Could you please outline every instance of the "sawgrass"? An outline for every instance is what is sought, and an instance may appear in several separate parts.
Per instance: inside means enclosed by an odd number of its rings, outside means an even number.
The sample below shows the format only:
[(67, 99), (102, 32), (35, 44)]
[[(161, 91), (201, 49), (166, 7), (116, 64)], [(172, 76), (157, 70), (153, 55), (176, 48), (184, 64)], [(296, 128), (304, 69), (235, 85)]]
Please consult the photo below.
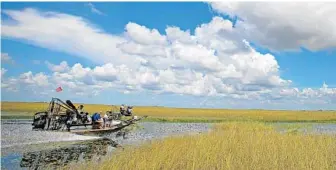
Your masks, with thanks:
[(272, 126), (267, 125), (260, 123), (248, 123), (230, 122), (232, 123), (221, 124), (217, 126), (209, 133), (179, 137), (170, 137), (163, 140), (156, 140), (139, 147), (131, 146), (126, 147), (125, 150), (118, 150), (115, 154), (98, 164), (94, 162), (70, 168), (77, 169), (122, 170), (135, 169), (139, 170), (156, 169), (167, 169), (171, 170), (178, 169), (195, 169), (199, 170), (212, 169), (279, 169), (299, 170), (314, 169), (332, 170), (336, 169), (336, 136), (289, 133), (282, 134), (275, 131)]
[[(145, 115), (149, 115), (148, 121), (171, 122), (222, 122), (238, 120), (241, 121), (251, 121), (274, 122), (336, 122), (336, 111), (296, 111), (274, 110), (240, 110), (218, 109), (200, 109), (178, 108), (156, 107), (148, 107), (138, 106), (133, 109), (134, 114), (140, 116)], [(36, 112), (46, 110), (49, 103), (44, 103), (8, 102), (1, 102), (2, 118), (11, 117), (17, 117), (32, 116)], [(112, 106), (107, 105), (89, 104), (83, 104), (85, 110), (92, 114), (94, 112), (111, 110)], [(117, 110), (119, 106), (112, 108)], [(74, 104), (77, 106), (80, 104)]]

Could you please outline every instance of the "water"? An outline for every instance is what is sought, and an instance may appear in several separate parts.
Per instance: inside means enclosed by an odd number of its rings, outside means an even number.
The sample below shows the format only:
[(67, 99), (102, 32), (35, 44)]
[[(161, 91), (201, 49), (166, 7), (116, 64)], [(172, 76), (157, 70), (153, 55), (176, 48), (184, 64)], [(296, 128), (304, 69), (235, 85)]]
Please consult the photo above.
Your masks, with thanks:
[(18, 153), (11, 153), (5, 156), (2, 155), (1, 158), (1, 169), (21, 169), (20, 164), (22, 156), (22, 154)]
[(331, 134), (336, 134), (336, 124), (324, 124), (326, 125), (316, 124), (318, 125), (313, 125), (312, 132), (315, 133)]
[(209, 130), (210, 130), (212, 124), (202, 123), (169, 123), (149, 122), (141, 122), (140, 124), (139, 122), (140, 129), (131, 132), (127, 134), (127, 138), (125, 140), (121, 137), (117, 137), (113, 134), (108, 134), (103, 137), (105, 137), (109, 138), (123, 145), (128, 144), (140, 144), (147, 141), (154, 139), (161, 139), (165, 137), (172, 136), (182, 135), (187, 134), (195, 134), (205, 132)]
[(6, 122), (2, 122), (1, 127), (1, 148), (15, 147), (16, 146), (32, 144), (46, 143), (53, 142), (62, 142), (66, 141), (85, 140), (98, 139), (98, 137), (92, 136), (82, 136), (67, 132), (57, 132), (37, 131), (33, 131), (32, 128), (31, 123), (28, 124), (27, 121), (13, 122), (12, 121), (8, 122), (4, 121)]
[[(323, 134), (336, 135), (336, 124), (326, 124), (320, 123), (322, 124), (314, 123), (275, 123), (274, 125), (279, 132), (287, 132), (293, 130), (304, 133), (313, 134)], [(288, 127), (290, 128), (285, 128)], [(292, 127), (294, 128), (291, 128)]]

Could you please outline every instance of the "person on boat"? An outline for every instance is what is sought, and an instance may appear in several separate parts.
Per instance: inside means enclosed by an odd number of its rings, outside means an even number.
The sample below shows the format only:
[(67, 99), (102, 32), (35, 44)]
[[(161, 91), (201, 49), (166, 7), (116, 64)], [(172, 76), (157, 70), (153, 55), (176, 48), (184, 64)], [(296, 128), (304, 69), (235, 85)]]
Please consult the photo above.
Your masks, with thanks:
[(83, 123), (87, 122), (87, 113), (84, 112), (84, 107), (85, 106), (81, 105), (77, 108), (78, 116), (77, 114), (77, 119), (80, 119)]
[(125, 114), (126, 110), (125, 105), (123, 103), (120, 108), (120, 112), (123, 116)]
[(99, 120), (101, 118), (99, 113), (94, 113), (92, 116), (92, 121), (95, 122)]
[(103, 118), (104, 124), (104, 129), (106, 126), (108, 121), (108, 117), (106, 113), (105, 113)]
[(92, 117), (93, 127), (95, 129), (101, 129), (103, 124), (103, 120), (101, 116), (101, 112), (102, 114), (101, 110), (99, 113), (94, 113)]
[(129, 116), (133, 115), (132, 114), (132, 109), (133, 107), (132, 106), (128, 106), (127, 109), (126, 115)]
[(80, 105), (77, 110), (79, 114), (83, 114), (84, 112), (84, 106), (82, 105)]
[(87, 111), (85, 114), (86, 118), (86, 122), (89, 123), (91, 123), (92, 120), (89, 114), (88, 113)]
[(85, 115), (84, 108), (84, 106), (82, 105), (80, 105), (77, 110), (80, 115), (83, 116)]

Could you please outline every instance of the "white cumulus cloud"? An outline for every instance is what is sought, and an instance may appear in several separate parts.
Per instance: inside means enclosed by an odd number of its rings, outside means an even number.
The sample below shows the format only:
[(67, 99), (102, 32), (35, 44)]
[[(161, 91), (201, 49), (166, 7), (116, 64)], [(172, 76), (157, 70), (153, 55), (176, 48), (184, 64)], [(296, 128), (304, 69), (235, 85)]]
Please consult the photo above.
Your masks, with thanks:
[(131, 39), (140, 44), (149, 45), (153, 44), (164, 45), (168, 42), (166, 42), (166, 37), (160, 34), (158, 30), (156, 29), (150, 29), (144, 26), (131, 22), (126, 25), (126, 35)]
[(334, 48), (336, 47), (336, 24), (335, 20), (336, 16), (336, 2), (254, 2), (211, 2), (210, 4), (215, 11), (233, 16), (237, 16), (243, 20), (236, 25), (238, 29), (245, 33), (245, 37), (249, 40), (273, 50), (298, 50), (301, 46), (314, 51), (323, 49)]
[(30, 70), (29, 72), (23, 73), (19, 76), (19, 80), (23, 82), (23, 83), (36, 85), (39, 86), (47, 86), (49, 84), (48, 79), (48, 78), (45, 74), (41, 72), (42, 73), (38, 73), (34, 75)]
[(55, 65), (47, 61), (45, 62), (50, 70), (54, 72), (63, 72), (69, 70), (69, 67), (66, 61), (62, 61), (59, 65)]

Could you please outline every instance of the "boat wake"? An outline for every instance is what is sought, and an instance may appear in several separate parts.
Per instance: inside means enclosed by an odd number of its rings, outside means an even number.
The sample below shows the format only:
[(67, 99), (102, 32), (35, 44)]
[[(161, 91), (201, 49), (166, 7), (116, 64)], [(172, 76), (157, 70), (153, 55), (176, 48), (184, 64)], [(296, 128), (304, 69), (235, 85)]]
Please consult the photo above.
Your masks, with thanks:
[(59, 132), (37, 131), (32, 131), (31, 129), (31, 125), (29, 124), (2, 124), (1, 127), (1, 148), (5, 148), (19, 146), (34, 144), (38, 144), (56, 142), (62, 142), (77, 141), (90, 140), (99, 139), (102, 137), (94, 136), (87, 136), (79, 135), (68, 132)]

